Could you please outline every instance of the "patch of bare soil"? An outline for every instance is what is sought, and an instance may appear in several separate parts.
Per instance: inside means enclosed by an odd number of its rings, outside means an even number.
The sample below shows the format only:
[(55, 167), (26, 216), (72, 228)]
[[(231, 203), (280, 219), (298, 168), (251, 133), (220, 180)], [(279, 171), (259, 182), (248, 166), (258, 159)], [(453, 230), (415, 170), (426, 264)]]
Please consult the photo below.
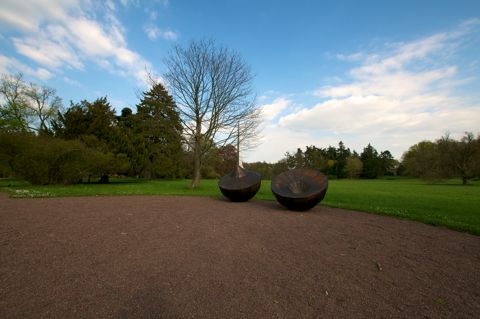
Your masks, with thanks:
[(0, 318), (342, 318), (477, 318), (480, 311), (480, 237), (399, 219), (319, 206), (305, 213), (287, 211), (276, 202), (258, 201), (231, 203), (219, 198), (189, 197), (101, 197), (34, 199), (9, 199), (6, 194), (0, 194)]

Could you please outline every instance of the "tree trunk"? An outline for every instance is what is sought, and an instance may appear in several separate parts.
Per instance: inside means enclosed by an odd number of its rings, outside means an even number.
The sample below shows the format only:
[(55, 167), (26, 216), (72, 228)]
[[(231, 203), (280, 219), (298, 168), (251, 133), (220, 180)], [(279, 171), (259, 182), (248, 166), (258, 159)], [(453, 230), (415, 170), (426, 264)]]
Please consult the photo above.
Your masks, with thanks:
[(195, 137), (195, 142), (193, 151), (194, 153), (194, 168), (192, 180), (191, 184), (191, 188), (195, 188), (199, 185), (201, 177), (201, 166), (202, 162), (201, 155), (201, 136), (200, 132), (201, 128), (201, 123), (197, 123), (197, 133)]
[(191, 188), (195, 188), (199, 185), (201, 177), (201, 164), (200, 153), (199, 151), (195, 151), (194, 154), (194, 167), (193, 176), (191, 184)]
[(467, 184), (467, 177), (466, 176), (462, 176), (462, 184), (465, 185)]

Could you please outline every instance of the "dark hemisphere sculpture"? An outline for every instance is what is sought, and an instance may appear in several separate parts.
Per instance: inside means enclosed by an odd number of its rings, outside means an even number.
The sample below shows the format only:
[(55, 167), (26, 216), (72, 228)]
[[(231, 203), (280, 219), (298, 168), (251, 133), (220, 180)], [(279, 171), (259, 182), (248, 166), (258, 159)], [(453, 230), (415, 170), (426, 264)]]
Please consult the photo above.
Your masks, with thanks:
[(310, 169), (295, 169), (286, 171), (274, 177), (271, 184), (271, 189), (278, 202), (290, 210), (301, 211), (305, 211), (317, 205), (325, 196), (328, 186), (328, 178), (322, 173), (316, 170)]
[(222, 176), (219, 182), (219, 187), (223, 195), (229, 199), (234, 202), (243, 202), (247, 201), (253, 197), (258, 191), (260, 187), (261, 183), (261, 175), (254, 171), (244, 169), (239, 166), (229, 174)]

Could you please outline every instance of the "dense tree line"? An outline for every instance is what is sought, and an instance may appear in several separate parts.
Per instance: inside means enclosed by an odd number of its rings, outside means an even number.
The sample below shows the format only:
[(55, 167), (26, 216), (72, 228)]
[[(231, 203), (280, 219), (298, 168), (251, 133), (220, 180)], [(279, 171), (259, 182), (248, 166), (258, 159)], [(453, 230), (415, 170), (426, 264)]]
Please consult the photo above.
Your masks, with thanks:
[(299, 168), (311, 168), (321, 171), (332, 178), (375, 178), (387, 175), (395, 175), (398, 164), (389, 151), (378, 152), (372, 145), (368, 144), (360, 154), (347, 148), (341, 140), (337, 147), (331, 146), (324, 148), (319, 148), (315, 146), (308, 146), (303, 150), (299, 148), (295, 153), (287, 152), (284, 158), (275, 164), (271, 164), (263, 162), (251, 163), (245, 165), (250, 169), (256, 170), (261, 173), (263, 177), (268, 179), (288, 169)]
[(458, 140), (452, 139), (448, 134), (435, 141), (423, 141), (412, 146), (404, 154), (402, 158), (402, 169), (405, 175), (407, 175), (429, 180), (437, 180), (453, 178), (461, 178), (463, 184), (467, 184), (468, 179), (476, 177), (480, 177), (480, 136), (474, 137), (474, 133), (466, 132), (464, 136)]
[[(36, 184), (89, 182), (93, 181), (108, 182), (108, 176), (121, 175), (148, 178), (191, 178), (195, 177), (195, 153), (184, 133), (180, 112), (173, 98), (161, 84), (155, 83), (142, 95), (134, 110), (125, 107), (118, 116), (106, 96), (92, 101), (84, 100), (64, 108), (54, 89), (25, 82), (21, 74), (1, 76), (0, 88), (0, 177), (18, 176)], [(396, 161), (388, 150), (379, 152), (369, 143), (360, 154), (349, 149), (341, 142), (336, 146), (322, 148), (312, 145), (291, 153), (287, 152), (284, 158), (275, 163), (258, 162), (254, 163), (244, 163), (245, 167), (259, 172), (266, 180), (286, 170), (296, 168), (313, 168), (323, 172), (332, 178), (375, 178), (391, 175), (402, 175), (431, 180), (460, 178), (465, 185), (470, 178), (480, 177), (480, 137), (476, 137), (471, 133), (466, 133), (460, 140), (454, 140), (447, 135), (435, 141), (423, 141), (412, 146), (404, 154), (401, 162)], [(212, 145), (202, 156), (201, 176), (205, 178), (217, 178), (231, 171), (237, 163), (237, 148), (229, 144), (220, 146), (205, 135), (196, 138), (205, 139), (201, 143)]]
[[(92, 101), (83, 100), (77, 103), (71, 102), (71, 106), (63, 110), (60, 99), (55, 94), (55, 90), (47, 87), (41, 87), (42, 92), (47, 92), (41, 103), (31, 98), (34, 89), (39, 90), (35, 84), (26, 84), (21, 75), (5, 75), (1, 78), (0, 139), (0, 176), (17, 176), (36, 184), (91, 182), (93, 178), (102, 182), (108, 182), (108, 175), (122, 175), (146, 178), (192, 178), (194, 157), (192, 151), (184, 141), (178, 107), (161, 83), (156, 83), (147, 91), (143, 93), (136, 107), (136, 113), (130, 108), (124, 108), (118, 116), (106, 96)], [(207, 178), (214, 178), (231, 170), (236, 163), (237, 154), (235, 147), (228, 145), (218, 147), (214, 145), (204, 156), (205, 163), (200, 174)]]

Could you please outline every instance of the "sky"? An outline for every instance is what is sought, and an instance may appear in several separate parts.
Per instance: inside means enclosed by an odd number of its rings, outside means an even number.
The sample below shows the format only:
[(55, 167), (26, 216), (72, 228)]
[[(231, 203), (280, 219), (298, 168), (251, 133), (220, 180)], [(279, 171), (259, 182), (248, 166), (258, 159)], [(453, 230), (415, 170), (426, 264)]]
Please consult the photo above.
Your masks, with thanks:
[(124, 107), (135, 109), (140, 93), (147, 88), (147, 71), (160, 76), (166, 71), (163, 61), (175, 45), (187, 46), (192, 40), (210, 39), (239, 53), (248, 64), (254, 76), (253, 86), (257, 105), (264, 112), (258, 147), (241, 155), (246, 162), (258, 161), (277, 162), (288, 152), (310, 145), (320, 147), (337, 146), (339, 141), (359, 153), (370, 143), (379, 151), (389, 150), (397, 160), (412, 145), (423, 140), (436, 140), (447, 133), (459, 139), (465, 131), (480, 134), (480, 1), (447, 0), (361, 1), (285, 1), (281, 0), (209, 1), (160, 0), (154, 1), (130, 0), (108, 1), (54, 0), (0, 0), (0, 74), (22, 72), (27, 80), (55, 88), (65, 107), (84, 99), (91, 100), (106, 96), (118, 113)]

